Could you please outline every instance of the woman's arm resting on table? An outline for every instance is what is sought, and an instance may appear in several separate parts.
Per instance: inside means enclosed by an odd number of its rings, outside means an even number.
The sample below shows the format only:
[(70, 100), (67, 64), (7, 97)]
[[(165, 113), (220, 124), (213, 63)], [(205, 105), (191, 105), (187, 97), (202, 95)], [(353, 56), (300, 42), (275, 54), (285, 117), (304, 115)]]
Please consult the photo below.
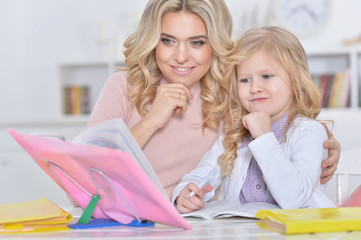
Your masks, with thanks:
[(324, 148), (328, 149), (328, 158), (322, 162), (321, 168), (323, 169), (322, 173), (321, 174), (321, 184), (327, 183), (333, 176), (337, 168), (338, 163), (340, 158), (341, 148), (340, 144), (335, 138), (332, 133), (327, 127), (325, 123), (322, 123), (325, 128), (327, 132), (328, 138), (328, 140), (324, 142)]

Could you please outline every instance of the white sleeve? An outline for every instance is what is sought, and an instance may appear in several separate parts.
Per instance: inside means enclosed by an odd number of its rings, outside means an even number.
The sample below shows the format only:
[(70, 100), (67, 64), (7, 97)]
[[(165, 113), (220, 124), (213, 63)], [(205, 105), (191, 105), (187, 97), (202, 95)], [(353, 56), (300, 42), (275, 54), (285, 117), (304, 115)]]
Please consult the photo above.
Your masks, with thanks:
[(265, 134), (251, 142), (249, 146), (257, 162), (262, 170), (265, 181), (273, 196), (281, 208), (298, 208), (307, 207), (307, 203), (317, 186), (320, 180), (321, 168), (321, 161), (327, 158), (327, 150), (323, 148), (323, 143), (327, 138), (327, 134), (323, 126), (315, 121), (307, 121), (301, 126), (297, 126), (287, 137), (285, 147), (282, 147), (272, 132)]
[(213, 186), (213, 190), (205, 195), (202, 201), (206, 202), (210, 200), (214, 195), (217, 188), (221, 185), (222, 179), (220, 168), (219, 168), (217, 158), (225, 151), (222, 144), (223, 138), (223, 134), (221, 134), (208, 152), (205, 153), (196, 167), (196, 168), (184, 176), (180, 182), (175, 188), (172, 195), (172, 203), (174, 203), (175, 199), (179, 196), (180, 192), (185, 188), (187, 184), (192, 182), (199, 186), (199, 184), (203, 179), (207, 177), (210, 172), (216, 167), (218, 170), (216, 175), (212, 182), (208, 183)]

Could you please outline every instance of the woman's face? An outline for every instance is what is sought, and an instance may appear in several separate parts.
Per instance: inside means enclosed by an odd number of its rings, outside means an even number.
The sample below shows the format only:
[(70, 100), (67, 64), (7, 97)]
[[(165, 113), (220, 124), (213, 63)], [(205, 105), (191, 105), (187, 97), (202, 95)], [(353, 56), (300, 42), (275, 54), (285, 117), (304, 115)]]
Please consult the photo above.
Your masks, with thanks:
[(166, 80), (171, 83), (180, 82), (189, 87), (200, 81), (210, 68), (212, 61), (212, 53), (210, 49), (208, 38), (206, 25), (200, 17), (192, 13), (181, 11), (183, 12), (170, 12), (163, 15), (161, 25), (161, 34), (159, 42), (156, 48), (156, 61), (158, 66)]

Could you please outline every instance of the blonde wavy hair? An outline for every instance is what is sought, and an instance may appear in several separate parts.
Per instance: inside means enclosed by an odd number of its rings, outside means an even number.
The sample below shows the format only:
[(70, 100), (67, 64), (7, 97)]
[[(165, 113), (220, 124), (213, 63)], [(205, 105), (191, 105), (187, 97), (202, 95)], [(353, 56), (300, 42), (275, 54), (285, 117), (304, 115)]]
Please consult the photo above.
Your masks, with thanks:
[(225, 61), (232, 51), (234, 45), (231, 39), (232, 29), (232, 17), (224, 1), (222, 0), (150, 0), (146, 6), (137, 29), (124, 43), (125, 50), (124, 54), (126, 58), (125, 62), (126, 66), (125, 70), (129, 71), (128, 82), (128, 96), (142, 117), (147, 113), (147, 104), (151, 104), (155, 98), (157, 90), (162, 74), (156, 63), (155, 54), (155, 49), (160, 40), (162, 16), (166, 13), (186, 11), (197, 15), (205, 22), (207, 29), (208, 37), (213, 57), (211, 67), (207, 73), (201, 78), (201, 94), (203, 113), (203, 129), (208, 128), (218, 131), (221, 121), (224, 117), (224, 110), (227, 102), (226, 100), (228, 95), (227, 90), (223, 85), (224, 74), (226, 66)]
[[(289, 75), (291, 82), (291, 88), (293, 92), (293, 97), (288, 112), (289, 118), (286, 127), (286, 133), (292, 121), (298, 116), (304, 116), (315, 120), (321, 109), (321, 98), (319, 90), (312, 81), (309, 71), (307, 57), (305, 51), (297, 38), (292, 33), (285, 29), (278, 27), (271, 26), (266, 27), (251, 29), (243, 34), (236, 44), (232, 54), (228, 60), (228, 67), (226, 71), (226, 78), (228, 80), (230, 91), (229, 90), (228, 109), (225, 118), (225, 125), (223, 145), (226, 151), (218, 158), (218, 162), (221, 167), (223, 174), (227, 176), (232, 172), (237, 155), (238, 144), (243, 141), (245, 137), (251, 135), (242, 123), (242, 117), (249, 113), (242, 105), (238, 96), (238, 88), (236, 76), (236, 71), (237, 65), (257, 52), (261, 51), (266, 53), (282, 66)], [(282, 139), (285, 140), (285, 134)]]

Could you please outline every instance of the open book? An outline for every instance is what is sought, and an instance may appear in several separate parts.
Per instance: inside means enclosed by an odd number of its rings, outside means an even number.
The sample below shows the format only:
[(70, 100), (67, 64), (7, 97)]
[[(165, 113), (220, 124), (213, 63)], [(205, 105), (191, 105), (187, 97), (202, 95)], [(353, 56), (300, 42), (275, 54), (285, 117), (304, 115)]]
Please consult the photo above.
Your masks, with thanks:
[(142, 150), (127, 127), (122, 119), (118, 118), (100, 123), (89, 128), (84, 131), (77, 136), (72, 140), (72, 143), (79, 144), (90, 145), (115, 149), (118, 150), (129, 153), (136, 162), (145, 172), (162, 193), (167, 197), (167, 195), (165, 191), (153, 169), (146, 158)]
[(86, 208), (93, 196), (99, 195), (100, 199), (97, 204), (93, 213), (94, 218), (111, 219), (126, 224), (136, 219), (157, 222), (186, 229), (191, 229), (190, 225), (181, 216), (168, 199), (163, 188), (139, 146), (124, 123), (120, 118), (99, 124), (87, 129), (72, 141), (68, 142), (31, 135), (21, 134), (9, 128), (9, 132), (24, 149), (47, 174), (68, 194), (79, 204), (82, 209)]
[(263, 209), (279, 209), (279, 206), (273, 204), (261, 202), (256, 202), (241, 204), (239, 202), (227, 200), (219, 200), (206, 203), (205, 208), (190, 213), (182, 214), (183, 217), (195, 217), (207, 219), (216, 218), (233, 217), (238, 216), (236, 217), (256, 218), (256, 214), (258, 210)]

